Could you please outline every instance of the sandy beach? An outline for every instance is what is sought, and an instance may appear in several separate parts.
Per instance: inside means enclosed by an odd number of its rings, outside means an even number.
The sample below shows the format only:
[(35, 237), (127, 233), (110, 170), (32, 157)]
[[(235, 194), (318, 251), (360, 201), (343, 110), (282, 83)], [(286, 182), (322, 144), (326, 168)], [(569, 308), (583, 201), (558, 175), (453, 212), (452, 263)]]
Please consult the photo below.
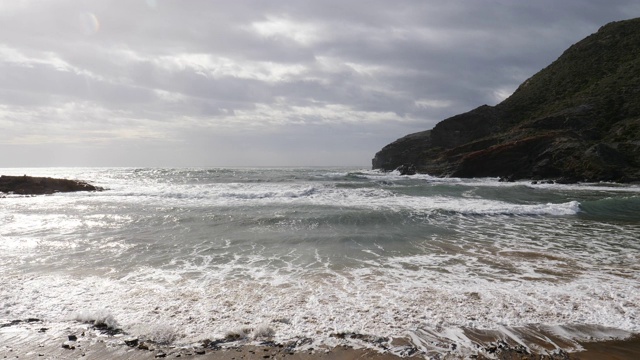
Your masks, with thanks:
[(122, 334), (110, 334), (85, 324), (72, 325), (63, 329), (50, 327), (36, 319), (5, 321), (0, 328), (0, 358), (41, 359), (122, 359), (139, 360), (165, 358), (182, 358), (231, 360), (248, 359), (279, 359), (302, 360), (331, 359), (343, 360), (366, 359), (388, 360), (395, 359), (510, 359), (526, 360), (531, 359), (634, 360), (640, 358), (640, 336), (636, 335), (624, 340), (613, 340), (579, 343), (584, 350), (569, 352), (553, 350), (536, 353), (528, 349), (498, 341), (478, 350), (474, 353), (426, 353), (411, 346), (409, 342), (403, 345), (400, 339), (398, 346), (406, 346), (405, 356), (400, 356), (381, 349), (357, 349), (350, 346), (340, 346), (332, 348), (317, 348), (300, 346), (300, 342), (280, 343), (266, 342), (261, 344), (237, 342), (224, 342), (204, 340), (202, 343), (180, 347), (159, 344)]

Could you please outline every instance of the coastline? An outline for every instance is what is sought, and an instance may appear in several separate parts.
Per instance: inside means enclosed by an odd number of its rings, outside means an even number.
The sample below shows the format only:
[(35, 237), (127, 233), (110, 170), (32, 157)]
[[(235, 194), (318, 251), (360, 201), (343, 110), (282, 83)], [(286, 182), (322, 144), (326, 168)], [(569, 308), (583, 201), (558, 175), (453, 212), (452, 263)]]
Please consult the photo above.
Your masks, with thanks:
[[(451, 359), (594, 358), (639, 359), (635, 334), (640, 334), (636, 315), (638, 306), (638, 222), (639, 188), (611, 184), (559, 185), (501, 184), (495, 179), (458, 180), (400, 176), (375, 172), (296, 171), (293, 181), (291, 172), (222, 170), (218, 171), (76, 169), (60, 175), (70, 178), (86, 178), (113, 190), (103, 193), (58, 195), (46, 197), (7, 197), (2, 229), (4, 258), (0, 296), (0, 358), (149, 358), (164, 357), (245, 358), (408, 358)], [(99, 325), (111, 326), (112, 334), (100, 333)]]
[[(90, 324), (68, 323), (61, 327), (52, 326), (37, 319), (6, 321), (0, 327), (0, 358), (75, 359), (94, 359), (98, 360), (117, 359), (142, 360), (164, 358), (183, 358), (228, 360), (251, 359), (280, 359), (303, 360), (333, 359), (342, 360), (369, 359), (385, 360), (406, 359), (469, 359), (532, 360), (536, 359), (563, 360), (634, 360), (640, 358), (640, 334), (634, 334), (625, 339), (597, 340), (590, 342), (577, 342), (580, 346), (568, 352), (556, 349), (532, 350), (508, 341), (499, 341), (486, 342), (487, 346), (473, 353), (450, 351), (428, 352), (417, 350), (408, 340), (398, 339), (393, 340), (402, 348), (403, 344), (407, 350), (403, 356), (384, 349), (358, 348), (348, 345), (341, 345), (329, 348), (324, 346), (313, 347), (304, 341), (295, 341), (284, 343), (277, 343), (270, 341), (258, 342), (228, 341), (224, 342), (204, 340), (200, 343), (188, 346), (176, 346), (159, 344), (129, 336), (123, 333), (113, 333), (108, 329), (98, 328)], [(482, 332), (476, 331), (475, 335), (482, 336)]]

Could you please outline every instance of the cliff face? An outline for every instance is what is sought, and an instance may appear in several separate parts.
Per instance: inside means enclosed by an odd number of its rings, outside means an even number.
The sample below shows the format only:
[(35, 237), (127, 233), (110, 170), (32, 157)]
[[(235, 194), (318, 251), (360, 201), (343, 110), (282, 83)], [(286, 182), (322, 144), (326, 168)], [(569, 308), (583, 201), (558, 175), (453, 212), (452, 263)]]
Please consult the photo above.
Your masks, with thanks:
[(592, 35), (572, 46), (553, 63), (523, 83), (510, 97), (494, 107), (486, 105), (442, 121), (431, 130), (408, 135), (386, 146), (372, 160), (374, 169), (392, 170), (404, 164), (414, 164), (417, 171), (437, 176), (476, 177), (507, 177), (515, 179), (563, 179), (569, 181), (640, 181), (640, 18), (608, 24)]

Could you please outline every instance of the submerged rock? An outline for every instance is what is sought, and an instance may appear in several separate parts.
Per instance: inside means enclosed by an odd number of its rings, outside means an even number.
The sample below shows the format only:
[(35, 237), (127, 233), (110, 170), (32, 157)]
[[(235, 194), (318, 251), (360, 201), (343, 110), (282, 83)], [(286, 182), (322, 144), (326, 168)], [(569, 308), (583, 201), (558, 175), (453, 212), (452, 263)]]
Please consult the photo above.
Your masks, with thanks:
[(47, 177), (15, 176), (10, 176), (2, 175), (0, 178), (0, 192), (5, 193), (10, 193), (22, 195), (36, 195), (51, 194), (59, 192), (95, 191), (101, 191), (105, 189), (98, 187), (89, 184), (83, 181), (64, 179), (59, 179)]
[(404, 164), (395, 169), (398, 171), (400, 175), (415, 175), (417, 171), (416, 172), (416, 167), (412, 164)]

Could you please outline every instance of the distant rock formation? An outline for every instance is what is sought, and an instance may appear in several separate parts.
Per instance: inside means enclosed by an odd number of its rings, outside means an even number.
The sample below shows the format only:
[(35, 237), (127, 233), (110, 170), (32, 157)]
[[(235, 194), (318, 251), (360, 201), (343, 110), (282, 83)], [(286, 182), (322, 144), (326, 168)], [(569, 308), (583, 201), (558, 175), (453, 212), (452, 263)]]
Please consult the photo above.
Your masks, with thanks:
[(52, 194), (58, 192), (95, 191), (101, 191), (105, 189), (94, 186), (82, 181), (44, 177), (16, 176), (8, 176), (2, 175), (0, 178), (0, 192), (5, 193), (10, 193), (22, 195), (33, 195)]
[(411, 164), (404, 164), (395, 169), (398, 171), (400, 175), (415, 175), (417, 172), (415, 166)]
[(573, 45), (553, 63), (526, 81), (507, 99), (495, 106), (481, 106), (466, 113), (454, 116), (438, 123), (433, 129), (408, 135), (386, 146), (376, 154), (372, 162), (373, 168), (391, 171), (401, 166), (414, 165), (417, 172), (436, 176), (471, 177), (498, 177), (512, 179), (556, 179), (564, 182), (595, 181), (640, 182), (640, 18), (607, 24), (596, 33)]

